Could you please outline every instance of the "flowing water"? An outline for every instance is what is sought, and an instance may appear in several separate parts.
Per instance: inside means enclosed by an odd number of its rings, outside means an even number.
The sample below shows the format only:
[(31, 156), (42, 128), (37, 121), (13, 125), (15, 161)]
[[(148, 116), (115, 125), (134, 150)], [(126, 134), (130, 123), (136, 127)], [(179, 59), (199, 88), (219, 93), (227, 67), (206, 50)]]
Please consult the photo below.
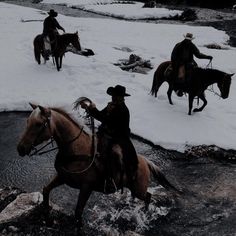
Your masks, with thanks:
[[(153, 195), (149, 210), (145, 211), (143, 202), (139, 201), (138, 199), (132, 200), (130, 193), (126, 190), (123, 195), (119, 192), (107, 196), (100, 193), (93, 193), (85, 209), (84, 217), (87, 235), (120, 235), (125, 232), (130, 231), (143, 235), (220, 235), (235, 235), (236, 229), (235, 221), (236, 219), (236, 170), (234, 162), (222, 159), (220, 160), (208, 157), (187, 156), (181, 153), (165, 150), (159, 147), (148, 144), (140, 140), (133, 139), (133, 142), (138, 152), (144, 155), (158, 165), (169, 181), (179, 189), (183, 189), (184, 193), (180, 196), (175, 196), (157, 184), (155, 180), (151, 182), (149, 190)], [(44, 185), (48, 183), (55, 173), (54, 166), (55, 153), (49, 153), (41, 156), (23, 157), (19, 157), (16, 150), (16, 146), (24, 127), (26, 123), (26, 119), (29, 113), (19, 112), (0, 113), (0, 128), (1, 132), (0, 141), (1, 150), (0, 159), (0, 188), (7, 186), (14, 186), (28, 192), (37, 191), (41, 191)], [(62, 207), (65, 213), (73, 214), (77, 200), (79, 191), (66, 186), (62, 186), (52, 191), (51, 201)]]

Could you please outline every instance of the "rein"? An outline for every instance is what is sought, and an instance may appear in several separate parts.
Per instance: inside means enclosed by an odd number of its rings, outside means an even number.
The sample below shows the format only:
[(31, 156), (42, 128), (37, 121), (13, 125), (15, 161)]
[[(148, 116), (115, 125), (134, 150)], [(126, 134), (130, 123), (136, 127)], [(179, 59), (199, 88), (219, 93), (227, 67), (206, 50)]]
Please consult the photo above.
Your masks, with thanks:
[[(209, 89), (206, 89), (211, 92), (215, 95), (221, 98), (221, 95), (218, 93), (214, 91), (213, 83)], [(212, 69), (213, 65), (212, 64), (212, 60), (210, 60), (208, 64), (207, 63), (206, 68), (208, 68)], [(224, 74), (223, 81), (223, 85), (224, 83), (226, 74), (225, 76)]]
[[(95, 129), (94, 118), (92, 117), (90, 117), (92, 129), (92, 143), (91, 152), (92, 160), (88, 166), (84, 169), (80, 171), (68, 171), (66, 168), (62, 167), (61, 168), (66, 172), (72, 174), (80, 174), (85, 172), (94, 164), (96, 155), (97, 147), (95, 140)], [(54, 138), (51, 135), (50, 141), (40, 148), (38, 150), (37, 148), (33, 146), (33, 148), (35, 151), (31, 154), (28, 156), (38, 155), (42, 155), (49, 152), (59, 149), (59, 147), (53, 147)], [(36, 139), (39, 137), (44, 130), (45, 128), (49, 128), (51, 132), (50, 125), (50, 118), (48, 117), (45, 122), (45, 123), (42, 124), (42, 128), (39, 133)], [(83, 131), (84, 127), (83, 125), (78, 135), (73, 138), (69, 141), (64, 144), (67, 145), (68, 145), (72, 143), (80, 137)], [(48, 150), (45, 151), (41, 151), (44, 150), (49, 144), (52, 144), (52, 148)]]
[[(35, 154), (40, 155), (51, 152), (52, 151), (59, 149), (59, 147), (58, 146), (45, 151), (40, 152), (40, 151), (45, 149), (48, 145), (52, 144), (52, 148), (53, 146), (54, 139), (53, 136), (51, 136), (50, 141), (40, 148), (38, 149), (33, 145), (32, 145), (34, 150), (35, 150), (34, 152), (29, 155), (30, 156), (37, 155)], [(44, 129), (48, 127), (50, 128), (50, 118), (47, 118), (46, 122), (44, 123), (40, 132), (37, 138), (36, 137), (36, 141), (37, 139), (41, 134), (44, 130)], [(68, 145), (72, 143), (77, 139), (79, 138), (83, 131), (84, 127), (82, 127), (78, 135), (76, 136), (71, 140), (66, 143), (66, 145)]]
[(221, 97), (221, 95), (217, 92), (214, 91), (213, 83), (209, 89), (206, 89), (211, 92), (215, 95), (219, 97), (220, 99)]
[[(207, 89), (207, 90), (211, 92), (215, 95), (221, 98), (221, 95), (218, 93), (214, 91), (214, 88), (212, 83), (211, 88)], [(226, 79), (226, 74), (225, 74), (222, 80), (223, 81), (222, 84), (222, 88), (224, 88), (224, 84)]]
[(90, 169), (93, 164), (95, 161), (96, 154), (97, 148), (97, 146), (95, 142), (95, 129), (94, 118), (92, 117), (90, 117), (92, 128), (92, 142), (91, 153), (93, 158), (92, 159), (92, 160), (88, 166), (84, 169), (80, 171), (68, 171), (66, 168), (62, 167), (61, 168), (66, 172), (72, 174), (81, 174), (85, 172)]
[(207, 63), (206, 68), (208, 68), (212, 69), (213, 66), (212, 61), (211, 59), (208, 64)]

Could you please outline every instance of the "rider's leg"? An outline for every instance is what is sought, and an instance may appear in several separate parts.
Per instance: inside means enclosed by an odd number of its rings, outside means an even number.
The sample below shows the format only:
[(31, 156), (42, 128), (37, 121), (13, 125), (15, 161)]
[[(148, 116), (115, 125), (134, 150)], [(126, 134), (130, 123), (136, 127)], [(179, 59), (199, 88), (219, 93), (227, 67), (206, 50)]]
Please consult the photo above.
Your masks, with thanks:
[(178, 76), (177, 80), (178, 86), (179, 87), (177, 93), (178, 96), (183, 96), (183, 89), (185, 81), (185, 77), (186, 73), (185, 66), (183, 65), (181, 65), (178, 70)]
[(111, 151), (112, 151), (113, 142), (112, 138), (105, 134), (98, 134), (98, 140), (99, 138), (98, 147), (98, 151), (100, 154), (104, 159), (104, 176), (105, 180), (104, 185), (104, 192), (107, 193), (112, 193), (116, 191), (116, 185), (113, 178), (112, 159)]
[(45, 59), (48, 60), (49, 58), (50, 53), (51, 55), (51, 45), (49, 36), (45, 36), (47, 37), (44, 37), (44, 50), (45, 48), (44, 53)]

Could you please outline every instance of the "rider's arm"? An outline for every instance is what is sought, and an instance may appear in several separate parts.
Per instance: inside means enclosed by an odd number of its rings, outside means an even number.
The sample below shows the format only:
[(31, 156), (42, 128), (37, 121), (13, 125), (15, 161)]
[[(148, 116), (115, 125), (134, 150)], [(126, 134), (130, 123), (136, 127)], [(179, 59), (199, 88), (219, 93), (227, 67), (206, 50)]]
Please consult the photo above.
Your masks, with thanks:
[(104, 121), (106, 117), (106, 112), (107, 112), (106, 108), (107, 110), (106, 106), (103, 110), (99, 111), (96, 107), (90, 106), (87, 108), (87, 110), (89, 114), (90, 115), (96, 119), (101, 122), (105, 122)]
[(54, 21), (56, 28), (61, 30), (65, 32), (65, 30), (58, 22), (54, 17)]
[(213, 57), (208, 55), (206, 55), (200, 52), (198, 48), (193, 44), (192, 47), (194, 57), (195, 56), (200, 59), (207, 59), (212, 60)]

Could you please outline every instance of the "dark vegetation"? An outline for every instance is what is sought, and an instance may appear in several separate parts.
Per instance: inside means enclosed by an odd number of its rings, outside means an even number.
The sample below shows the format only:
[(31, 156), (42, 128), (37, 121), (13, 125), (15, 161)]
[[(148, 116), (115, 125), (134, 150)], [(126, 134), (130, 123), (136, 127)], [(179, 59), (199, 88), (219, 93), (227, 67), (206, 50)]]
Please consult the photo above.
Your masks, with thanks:
[[(236, 1), (234, 0), (221, 1), (209, 0), (151, 0), (152, 2), (154, 1), (158, 4), (163, 4), (180, 5), (195, 6), (205, 8), (217, 9), (224, 8), (232, 8), (233, 5), (236, 4)], [(139, 2), (143, 2), (146, 3), (151, 1), (149, 0), (143, 0)], [(140, 0), (136, 0), (134, 1), (138, 1)]]

